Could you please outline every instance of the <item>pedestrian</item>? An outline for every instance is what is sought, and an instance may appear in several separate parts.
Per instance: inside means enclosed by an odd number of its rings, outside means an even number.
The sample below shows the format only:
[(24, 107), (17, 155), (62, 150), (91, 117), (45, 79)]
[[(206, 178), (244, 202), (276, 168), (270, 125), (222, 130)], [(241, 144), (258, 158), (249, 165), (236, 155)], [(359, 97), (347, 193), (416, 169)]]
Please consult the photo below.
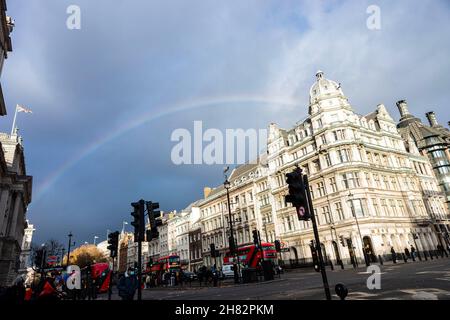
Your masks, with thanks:
[(410, 254), (410, 250), (409, 252), (408, 248), (405, 248), (404, 250), (406, 257), (410, 258), (411, 257)]
[(134, 269), (130, 267), (123, 277), (121, 277), (117, 286), (119, 291), (119, 295), (122, 299), (123, 300), (133, 300), (134, 298), (135, 293), (138, 288), (139, 285), (138, 280), (135, 274), (135, 270)]
[(411, 249), (411, 253), (415, 259), (416, 257), (416, 251), (415, 247), (411, 245), (410, 251)]
[(394, 247), (391, 247), (392, 260), (394, 264), (397, 262), (396, 251), (395, 253)]

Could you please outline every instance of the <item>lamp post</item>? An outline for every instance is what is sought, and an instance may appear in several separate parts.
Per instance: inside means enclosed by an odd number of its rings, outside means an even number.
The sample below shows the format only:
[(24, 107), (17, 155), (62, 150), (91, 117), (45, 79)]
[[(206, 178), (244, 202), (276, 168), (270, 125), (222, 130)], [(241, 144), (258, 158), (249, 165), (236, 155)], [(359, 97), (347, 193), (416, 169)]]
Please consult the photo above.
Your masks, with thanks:
[(233, 263), (234, 277), (235, 283), (239, 283), (239, 271), (238, 273), (235, 257), (236, 259), (236, 243), (234, 238), (233, 221), (231, 211), (231, 207), (229, 191), (231, 185), (227, 178), (226, 174), (225, 177), (226, 179), (224, 183), (224, 188), (226, 189), (227, 197), (228, 208), (229, 218), (230, 232), (229, 243), (230, 253), (234, 256)]
[(354, 201), (353, 197), (354, 197), (350, 190), (348, 197), (349, 198), (351, 202), (351, 206), (352, 214), (354, 217), (357, 225), (358, 231), (360, 237), (362, 248), (362, 252), (367, 267), (368, 265), (369, 267), (370, 263), (367, 256), (365, 251), (363, 238), (361, 233), (359, 224), (357, 216), (355, 210), (353, 202)]
[[(72, 241), (71, 240), (73, 236), (74, 235), (70, 232), (69, 231), (68, 238), (69, 236), (68, 251), (67, 262), (67, 266), (71, 265), (70, 264), (70, 257)], [(72, 244), (75, 245), (75, 242)]]
[(96, 245), (96, 241), (99, 237), (98, 236), (94, 236), (94, 247)]

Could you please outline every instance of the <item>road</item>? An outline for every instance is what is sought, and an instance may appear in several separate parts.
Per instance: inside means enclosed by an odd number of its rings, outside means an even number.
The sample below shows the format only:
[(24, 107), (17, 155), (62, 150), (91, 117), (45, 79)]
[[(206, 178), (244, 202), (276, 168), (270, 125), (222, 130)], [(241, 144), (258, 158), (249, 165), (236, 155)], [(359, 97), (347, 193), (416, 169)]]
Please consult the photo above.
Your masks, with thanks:
[[(367, 279), (373, 274), (367, 272), (366, 268), (339, 270), (331, 271), (328, 267), (327, 274), (333, 299), (340, 299), (335, 295), (334, 288), (337, 283), (344, 283), (350, 291), (347, 299), (358, 300), (387, 299), (392, 300), (439, 300), (443, 299), (450, 300), (450, 257), (431, 261), (401, 263), (395, 264), (387, 264), (380, 266), (380, 289), (370, 290), (367, 286)], [(221, 287), (154, 288), (142, 291), (143, 300), (264, 300), (273, 299), (277, 300), (308, 299), (319, 300), (325, 298), (321, 274), (309, 269), (299, 269), (286, 273), (273, 281), (247, 284), (235, 285), (231, 282), (223, 283)], [(112, 299), (119, 299), (115, 291)], [(98, 297), (104, 301), (106, 296)]]

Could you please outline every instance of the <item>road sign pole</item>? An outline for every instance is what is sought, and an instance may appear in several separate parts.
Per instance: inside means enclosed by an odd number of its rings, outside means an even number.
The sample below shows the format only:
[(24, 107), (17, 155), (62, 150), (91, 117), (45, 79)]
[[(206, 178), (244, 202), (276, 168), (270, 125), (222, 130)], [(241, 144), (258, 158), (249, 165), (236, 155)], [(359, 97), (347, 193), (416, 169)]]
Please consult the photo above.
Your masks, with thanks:
[(328, 282), (325, 267), (321, 249), (321, 244), (320, 240), (314, 212), (313, 203), (311, 198), (308, 179), (307, 175), (304, 175), (303, 177), (305, 189), (307, 196), (308, 207), (313, 227), (316, 245), (316, 249), (317, 249), (320, 267), (326, 299), (331, 301), (331, 296)]

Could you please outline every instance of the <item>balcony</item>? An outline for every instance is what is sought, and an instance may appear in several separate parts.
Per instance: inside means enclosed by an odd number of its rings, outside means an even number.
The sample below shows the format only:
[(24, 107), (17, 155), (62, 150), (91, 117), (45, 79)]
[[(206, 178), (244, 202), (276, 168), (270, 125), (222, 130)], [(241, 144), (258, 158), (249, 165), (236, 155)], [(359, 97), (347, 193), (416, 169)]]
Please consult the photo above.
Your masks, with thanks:
[(428, 197), (437, 196), (444, 196), (444, 193), (440, 191), (428, 190), (423, 190), (422, 194), (424, 194), (422, 195)]

